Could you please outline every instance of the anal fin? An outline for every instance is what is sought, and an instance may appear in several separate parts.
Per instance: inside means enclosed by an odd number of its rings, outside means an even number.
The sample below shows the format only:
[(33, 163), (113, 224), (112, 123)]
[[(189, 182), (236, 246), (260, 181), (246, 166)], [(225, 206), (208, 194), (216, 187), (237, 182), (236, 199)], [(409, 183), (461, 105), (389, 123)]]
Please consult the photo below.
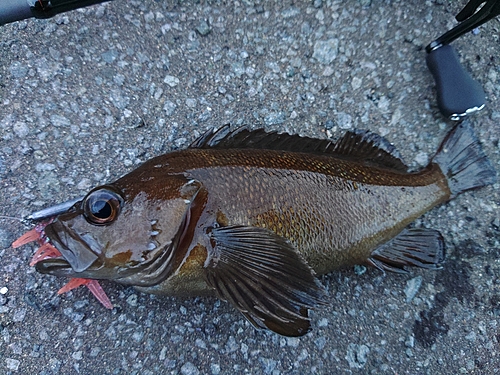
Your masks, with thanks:
[(210, 238), (213, 247), (209, 253), (213, 253), (206, 263), (206, 280), (208, 285), (214, 288), (219, 297), (231, 303), (257, 328), (266, 328), (285, 336), (302, 336), (310, 330), (310, 320), (308, 316), (308, 309), (324, 303), (325, 292), (311, 268), (296, 251), (289, 241), (267, 229), (255, 227), (229, 226), (230, 227), (212, 228)]
[(384, 271), (388, 271), (400, 273), (406, 273), (405, 266), (414, 266), (429, 269), (439, 269), (445, 257), (445, 251), (444, 240), (440, 232), (436, 230), (424, 228), (407, 228), (391, 240), (375, 249), (368, 260), (369, 264)]

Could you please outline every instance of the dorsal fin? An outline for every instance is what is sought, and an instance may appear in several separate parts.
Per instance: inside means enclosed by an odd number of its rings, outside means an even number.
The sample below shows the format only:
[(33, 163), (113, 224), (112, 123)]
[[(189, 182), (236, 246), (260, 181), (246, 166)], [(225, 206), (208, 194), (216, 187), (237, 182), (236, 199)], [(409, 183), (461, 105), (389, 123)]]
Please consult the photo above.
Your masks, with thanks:
[(375, 133), (365, 130), (356, 129), (352, 131), (347, 131), (345, 135), (336, 142), (333, 153), (350, 157), (351, 158), (360, 159), (375, 166), (392, 169), (406, 173), (408, 168), (404, 162), (398, 150), (385, 138)]
[(236, 148), (243, 149), (264, 149), (313, 153), (318, 153), (331, 152), (334, 147), (334, 143), (329, 140), (323, 140), (287, 134), (288, 133), (267, 132), (263, 129), (250, 130), (248, 127), (244, 126), (238, 128), (231, 132), (228, 124), (216, 130), (210, 129), (194, 141), (188, 148), (201, 148), (232, 149)]
[(243, 126), (231, 131), (228, 124), (216, 130), (210, 129), (193, 142), (189, 147), (194, 148), (237, 149), (263, 149), (322, 154), (329, 154), (347, 159), (362, 161), (378, 167), (388, 168), (403, 172), (407, 172), (407, 167), (402, 160), (398, 151), (391, 143), (381, 136), (366, 130), (359, 130), (349, 131), (335, 143), (327, 139), (323, 140), (284, 133), (267, 132), (263, 129), (251, 130), (247, 127)]

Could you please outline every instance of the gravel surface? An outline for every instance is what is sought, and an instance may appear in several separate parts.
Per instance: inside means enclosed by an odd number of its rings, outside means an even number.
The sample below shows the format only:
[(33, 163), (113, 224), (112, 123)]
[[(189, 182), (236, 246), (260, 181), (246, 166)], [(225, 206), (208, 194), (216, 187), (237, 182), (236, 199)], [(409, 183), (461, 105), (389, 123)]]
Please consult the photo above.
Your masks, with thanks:
[[(386, 274), (362, 267), (330, 274), (320, 279), (329, 291), (330, 304), (313, 312), (313, 331), (302, 338), (288, 338), (254, 329), (234, 308), (213, 298), (165, 298), (149, 296), (110, 282), (101, 283), (117, 308), (106, 311), (84, 287), (59, 297), (56, 292), (66, 281), (37, 273), (27, 265), (35, 249), (32, 245), (13, 250), (9, 244), (29, 228), (4, 216), (22, 217), (35, 210), (85, 194), (93, 186), (114, 180), (153, 156), (187, 145), (210, 126), (243, 124), (322, 138), (337, 136), (347, 129), (365, 128), (383, 135), (398, 147), (411, 168), (425, 165), (451, 126), (437, 111), (434, 82), (425, 65), (425, 45), (452, 26), (463, 1), (319, 0), (304, 2), (280, 1), (186, 2), (119, 0), (42, 20), (25, 20), (0, 28), (0, 183), (0, 346), (0, 374), (416, 374), (500, 374), (500, 201), (499, 184), (465, 194), (423, 216), (416, 224), (441, 230), (447, 243), (448, 261), (441, 271), (414, 270), (408, 275)], [(484, 85), (488, 107), (473, 119), (474, 127), (495, 167), (500, 171), (500, 61), (499, 20), (494, 20), (454, 43), (466, 68)]]

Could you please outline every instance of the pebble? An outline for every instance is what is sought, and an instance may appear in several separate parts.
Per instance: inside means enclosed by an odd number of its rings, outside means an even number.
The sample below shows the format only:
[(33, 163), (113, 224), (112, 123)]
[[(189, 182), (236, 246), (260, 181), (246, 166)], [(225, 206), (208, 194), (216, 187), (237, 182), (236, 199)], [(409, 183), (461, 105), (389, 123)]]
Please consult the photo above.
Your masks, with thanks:
[(169, 116), (173, 115), (177, 107), (177, 105), (171, 101), (166, 101), (164, 106), (163, 109), (166, 113), (167, 116)]
[(326, 65), (332, 63), (337, 57), (339, 45), (338, 39), (334, 38), (324, 41), (317, 41), (314, 45), (314, 51), (312, 57), (316, 59), (319, 62)]
[(348, 362), (350, 368), (356, 368), (360, 369), (364, 367), (368, 359), (369, 350), (368, 346), (363, 344), (361, 345), (350, 343), (347, 350), (347, 354), (345, 358)]
[(19, 62), (14, 62), (10, 67), (10, 72), (13, 77), (19, 79), (19, 78), (23, 78), (27, 75), (28, 71), (28, 67)]
[(192, 363), (191, 362), (187, 362), (182, 366), (180, 370), (182, 375), (196, 375), (200, 374), (200, 372), (196, 366)]
[(355, 265), (354, 267), (354, 271), (356, 275), (362, 275), (366, 272), (367, 268), (365, 266), (361, 265)]
[(16, 135), (21, 138), (25, 138), (29, 133), (29, 129), (28, 125), (24, 122), (17, 121), (13, 126), (13, 130)]
[(165, 83), (171, 87), (176, 87), (180, 82), (180, 81), (177, 77), (170, 75), (166, 75), (164, 79), (164, 83)]
[(81, 351), (77, 351), (72, 354), (72, 358), (78, 361), (82, 359), (83, 357), (83, 352)]
[(203, 20), (204, 21), (199, 22), (198, 27), (197, 25), (196, 30), (200, 35), (205, 36), (209, 34), (211, 30), (211, 29), (207, 21)]
[(422, 151), (418, 152), (414, 159), (417, 164), (421, 166), (427, 166), (429, 161), (429, 157), (428, 154)]
[(229, 354), (238, 350), (239, 346), (234, 337), (234, 336), (231, 335), (227, 341), (225, 346), (225, 350), (226, 354)]
[(351, 129), (352, 127), (352, 117), (350, 114), (343, 112), (339, 112), (337, 115), (337, 121), (336, 121), (340, 129), (347, 130)]
[(20, 308), (15, 310), (12, 318), (14, 322), (20, 322), (24, 321), (26, 315), (27, 309), (25, 308)]
[(277, 361), (273, 359), (262, 357), (259, 358), (259, 359), (262, 365), (262, 367), (264, 374), (271, 374), (276, 367), (277, 363)]
[(421, 286), (422, 282), (422, 278), (421, 276), (417, 276), (417, 277), (411, 279), (406, 282), (406, 286), (404, 292), (406, 296), (406, 303), (410, 303), (413, 299), (417, 293)]
[(286, 119), (286, 116), (284, 112), (279, 112), (277, 113), (272, 113), (266, 116), (264, 120), (265, 124), (268, 126), (276, 125), (284, 123)]
[(50, 116), (50, 119), (53, 125), (57, 127), (69, 127), (71, 126), (71, 122), (67, 117), (60, 115), (54, 114)]
[(211, 364), (210, 367), (212, 375), (219, 375), (221, 372), (221, 368), (219, 364)]
[(20, 363), (20, 361), (16, 359), (8, 358), (5, 359), (6, 365), (6, 366), (9, 370), (16, 371), (18, 370)]
[(318, 327), (327, 327), (329, 323), (329, 320), (326, 318), (321, 318), (318, 322)]
[(112, 49), (113, 50), (110, 50), (101, 54), (101, 58), (107, 63), (109, 64), (116, 60), (117, 56), (118, 58), (118, 53), (116, 50)]
[(195, 108), (197, 104), (197, 100), (192, 98), (188, 98), (187, 100), (186, 98), (186, 106), (189, 108)]
[(133, 307), (136, 307), (138, 303), (138, 298), (137, 294), (130, 294), (132, 295), (128, 296), (126, 300), (127, 304), (128, 304)]
[(357, 90), (358, 89), (362, 86), (363, 80), (361, 77), (353, 77), (352, 81), (351, 82), (351, 86), (353, 90)]

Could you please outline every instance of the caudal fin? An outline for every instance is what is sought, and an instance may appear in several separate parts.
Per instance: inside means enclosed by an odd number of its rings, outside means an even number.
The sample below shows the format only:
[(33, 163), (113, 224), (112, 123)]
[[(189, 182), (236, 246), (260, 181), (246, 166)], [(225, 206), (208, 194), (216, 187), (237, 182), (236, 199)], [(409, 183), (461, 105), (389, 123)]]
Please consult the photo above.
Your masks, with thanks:
[(453, 197), (465, 191), (496, 183), (496, 172), (491, 163), (483, 151), (478, 139), (475, 134), (468, 121), (463, 121), (454, 128), (447, 136), (442, 143), (437, 153), (433, 158), (433, 162), (438, 164), (446, 177)]

